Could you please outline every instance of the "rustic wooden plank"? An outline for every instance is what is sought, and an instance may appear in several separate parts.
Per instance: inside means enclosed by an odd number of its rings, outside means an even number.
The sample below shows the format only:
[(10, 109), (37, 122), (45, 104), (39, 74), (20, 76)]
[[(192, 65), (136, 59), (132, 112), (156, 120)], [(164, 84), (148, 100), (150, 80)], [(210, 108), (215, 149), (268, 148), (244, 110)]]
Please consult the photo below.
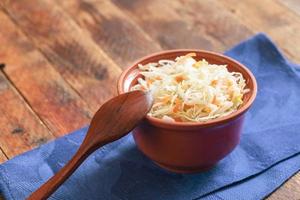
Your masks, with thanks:
[[(191, 33), (205, 38), (209, 37), (209, 41), (213, 41), (210, 50), (221, 52), (231, 47), (237, 43), (253, 34), (247, 27), (238, 21), (232, 13), (227, 10), (224, 10), (223, 6), (216, 1), (208, 0), (199, 1), (195, 0), (183, 1), (173, 1), (169, 0), (165, 1), (133, 1), (113, 0), (114, 3), (121, 8), (146, 30), (145, 32), (151, 34), (164, 48), (168, 48), (170, 46), (165, 44), (158, 38), (163, 38), (172, 41), (172, 47), (185, 48), (194, 47), (184, 40), (190, 37)], [(172, 34), (168, 33), (170, 27), (166, 30), (158, 25), (164, 20), (167, 21), (170, 19), (179, 19), (185, 23), (182, 27), (179, 23), (172, 28), (175, 29)], [(186, 31), (180, 29), (186, 26), (190, 29)], [(179, 29), (180, 30), (182, 35), (176, 35)], [(206, 48), (199, 44), (198, 48)], [(159, 10), (163, 10), (163, 12), (156, 12)], [(198, 43), (193, 41), (193, 45)], [(172, 40), (173, 36), (177, 38)], [(156, 21), (152, 19), (157, 19)]]
[(300, 16), (300, 4), (299, 0), (276, 0), (279, 2), (284, 5), (291, 10)]
[[(147, 31), (141, 32), (131, 18), (124, 14), (108, 1), (102, 1), (86, 0), (84, 1), (73, 0), (69, 1), (56, 1), (68, 12), (74, 17), (81, 26), (89, 31), (97, 43), (108, 52), (110, 56), (120, 58), (117, 61), (121, 67), (124, 61), (132, 62), (131, 57), (135, 59), (139, 57), (141, 52), (143, 55), (148, 53), (147, 49), (160, 50), (152, 47), (156, 46), (154, 42), (149, 40), (147, 35)], [(199, 1), (192, 0), (193, 1), (173, 1), (145, 2), (151, 4), (151, 7), (161, 7), (164, 3), (170, 12), (175, 13), (190, 26), (195, 30), (200, 30), (204, 28), (206, 33), (213, 37), (213, 39), (219, 41), (225, 45), (215, 46), (220, 51), (230, 47), (240, 41), (253, 34), (247, 27), (237, 21), (231, 13), (223, 9), (221, 5), (214, 1), (209, 0)], [(144, 8), (144, 5), (138, 3), (134, 10), (126, 11), (138, 20), (146, 14), (143, 10), (136, 14), (136, 11)], [(134, 1), (113, 1), (122, 8), (127, 4), (124, 8), (128, 8), (128, 4), (136, 4)], [(123, 46), (126, 48), (118, 48), (117, 54), (112, 48), (117, 46)], [(163, 13), (149, 13), (156, 16), (159, 15), (164, 17), (165, 8)], [(129, 49), (134, 56), (126, 56), (128, 49)], [(160, 31), (153, 25), (152, 29)], [(144, 26), (149, 27), (147, 20)], [(140, 49), (136, 48), (130, 44), (140, 47)], [(220, 11), (216, 15), (215, 9)], [(126, 41), (123, 41), (124, 36), (126, 36)], [(182, 38), (177, 38), (177, 40), (182, 40)], [(185, 33), (189, 35), (190, 31)], [(176, 27), (179, 29), (182, 27)]]
[(99, 105), (116, 93), (116, 81), (121, 71), (119, 67), (95, 44), (88, 34), (79, 27), (70, 16), (63, 11), (61, 7), (57, 6), (54, 1), (50, 0), (38, 1), (32, 4), (25, 0), (10, 1), (5, 5), (5, 9), (11, 17), (33, 41), (34, 43), (53, 64), (71, 86), (75, 89), (94, 111), (99, 107)]
[(300, 198), (300, 173), (298, 173), (290, 179), (282, 186), (267, 198), (269, 200), (287, 200), (285, 199), (292, 200), (299, 200)]
[[(6, 155), (3, 153), (2, 149), (0, 149), (0, 164), (6, 161), (7, 159)], [(0, 194), (0, 198), (1, 200), (1, 196)]]
[(1, 114), (0, 119), (0, 146), (4, 153), (10, 158), (25, 151), (29, 150), (34, 147), (39, 145), (53, 138), (53, 136), (46, 127), (42, 124), (40, 120), (22, 98), (15, 89), (6, 78), (0, 70), (0, 100), (1, 98), (0, 111)]
[[(247, 38), (254, 34), (245, 25), (238, 21), (232, 13), (224, 8), (221, 4), (214, 0), (200, 0), (202, 1), (195, 0), (191, 0), (187, 1), (183, 0), (177, 1), (161, 1), (167, 6), (175, 11), (183, 20), (192, 24), (194, 30), (204, 29), (205, 33), (211, 36), (224, 44), (224, 48), (226, 49), (230, 48), (234, 45)], [(219, 51), (224, 50), (223, 47), (220, 49), (216, 49)]]
[(75, 0), (63, 1), (57, 0), (58, 5), (62, 6), (77, 22), (83, 29), (86, 29), (93, 39), (109, 56), (115, 60), (120, 67), (124, 68), (137, 59), (148, 54), (152, 53), (161, 49), (159, 45), (152, 40), (149, 36), (126, 15), (122, 11), (109, 1), (79, 0)]
[(239, 20), (252, 30), (258, 32), (265, 32), (272, 37), (287, 54), (291, 58), (295, 61), (300, 62), (300, 37), (299, 39), (300, 31), (300, 18), (296, 14), (292, 12), (287, 8), (281, 5), (275, 1), (271, 0), (258, 1), (254, 4), (252, 0), (238, 1), (240, 0), (223, 0), (217, 2), (221, 2), (224, 7), (230, 10), (234, 13)]
[(171, 0), (167, 1), (151, 0), (139, 1), (117, 0), (112, 0), (112, 2), (120, 8), (134, 20), (138, 24), (152, 37), (165, 49), (182, 48), (196, 48), (219, 51), (224, 51), (224, 45), (219, 41), (214, 38), (208, 34), (203, 26), (199, 26), (195, 27), (193, 23), (185, 20), (178, 14), (176, 10), (171, 7), (172, 1)]
[[(87, 106), (83, 101), (64, 80), (60, 75), (49, 63), (44, 57), (32, 44), (26, 37), (12, 22), (3, 12), (0, 12), (1, 29), (0, 34), (0, 60), (6, 64), (4, 71), (25, 98), (30, 104), (34, 110), (56, 136), (59, 136), (82, 126), (88, 122), (91, 114)], [(33, 126), (29, 131), (35, 131), (31, 134), (37, 133)], [(11, 148), (15, 145), (21, 145), (12, 143), (11, 146), (6, 146)], [(29, 135), (28, 137), (33, 137), (33, 135)], [(3, 107), (4, 111), (7, 107)]]

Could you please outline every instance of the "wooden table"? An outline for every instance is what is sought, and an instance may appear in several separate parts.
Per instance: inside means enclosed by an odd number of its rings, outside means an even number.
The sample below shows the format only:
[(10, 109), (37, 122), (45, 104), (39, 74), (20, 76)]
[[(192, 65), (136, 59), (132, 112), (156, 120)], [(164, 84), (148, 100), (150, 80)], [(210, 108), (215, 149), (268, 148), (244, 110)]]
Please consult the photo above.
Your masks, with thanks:
[[(110, 0), (63, 0), (26, 0), (0, 0), (1, 4), (0, 17), (0, 62), (6, 66), (1, 65), (0, 82), (0, 163), (4, 161), (26, 151), (87, 124), (95, 111), (104, 101), (116, 94), (116, 81), (122, 70), (136, 59), (147, 54), (165, 49), (184, 48), (198, 48), (222, 52), (241, 41), (260, 31), (266, 32), (281, 48), (287, 57), (296, 62), (300, 62), (300, 0), (294, 0), (200, 0)], [(300, 199), (300, 172), (271, 195), (268, 199)]]

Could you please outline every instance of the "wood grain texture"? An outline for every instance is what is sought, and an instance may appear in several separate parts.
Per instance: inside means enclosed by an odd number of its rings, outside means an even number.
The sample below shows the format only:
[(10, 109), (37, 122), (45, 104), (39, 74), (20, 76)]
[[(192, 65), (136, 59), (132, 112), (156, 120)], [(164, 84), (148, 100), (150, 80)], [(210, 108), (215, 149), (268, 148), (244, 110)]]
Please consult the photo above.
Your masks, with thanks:
[[(0, 164), (6, 161), (7, 159), (7, 158), (1, 149), (0, 150)], [(1, 195), (0, 198), (1, 200)]]
[(116, 94), (116, 81), (121, 71), (119, 67), (95, 44), (88, 34), (79, 27), (70, 16), (65, 13), (60, 7), (56, 5), (54, 1), (50, 0), (39, 1), (35, 2), (33, 6), (25, 0), (11, 1), (5, 5), (5, 9), (13, 19), (32, 40), (34, 43), (52, 63), (70, 85), (75, 89), (94, 111), (106, 100)]
[(291, 10), (300, 16), (300, 1), (298, 0), (276, 0), (279, 2), (284, 5)]
[(234, 13), (238, 20), (245, 24), (247, 27), (255, 32), (265, 32), (274, 39), (275, 42), (287, 53), (288, 57), (295, 61), (300, 62), (300, 41), (299, 37), (300, 33), (300, 18), (294, 13), (289, 11), (289, 9), (273, 0), (254, 1), (250, 0), (241, 1), (237, 0), (220, 0), (225, 8), (230, 10)]
[[(36, 50), (36, 49), (23, 33), (19, 31), (9, 18), (2, 12), (0, 12), (1, 27), (6, 31), (0, 31), (0, 60), (6, 64), (6, 66), (3, 70), (30, 104), (33, 109), (44, 122), (51, 131), (57, 136), (62, 135), (66, 133), (82, 126), (88, 122), (91, 114), (86, 105), (81, 99), (79, 95), (68, 85), (60, 75), (49, 63), (40, 52)], [(32, 130), (35, 134), (40, 130), (36, 130), (32, 126), (28, 133), (29, 135)], [(7, 130), (7, 134), (12, 131)], [(11, 137), (12, 142), (15, 141)], [(14, 110), (8, 110), (11, 112)], [(14, 146), (12, 143), (10, 146)]]
[(109, 1), (79, 0), (75, 0), (63, 1), (57, 0), (58, 5), (61, 5), (64, 9), (67, 12), (72, 16), (83, 29), (86, 29), (95, 42), (123, 69), (135, 60), (141, 57), (157, 51), (161, 49), (159, 45), (153, 40), (125, 14), (113, 4)]
[(224, 51), (243, 40), (253, 35), (252, 31), (243, 24), (237, 20), (231, 11), (224, 9), (224, 7), (215, 0), (200, 0), (202, 1), (194, 0), (188, 0), (190, 1), (183, 0), (178, 1), (163, 1), (164, 4), (173, 10), (180, 15), (183, 20), (190, 23), (194, 30), (199, 30), (203, 29), (203, 32), (212, 37), (216, 40), (221, 42), (225, 46), (221, 46), (220, 49), (213, 49), (219, 51)]
[(39, 119), (22, 98), (6, 78), (1, 71), (0, 73), (0, 96), (1, 100), (0, 109), (1, 116), (0, 117), (0, 144), (1, 148), (6, 155), (10, 158), (33, 148), (54, 138), (48, 129), (43, 125)]
[(165, 4), (165, 1), (153, 0), (138, 1), (118, 0), (113, 0), (112, 2), (125, 12), (129, 16), (139, 25), (144, 29), (146, 33), (150, 35), (155, 41), (159, 42), (163, 49), (186, 48), (191, 48), (211, 50), (219, 50), (224, 49), (224, 45), (219, 41), (215, 40), (212, 36), (208, 35), (203, 28), (199, 27), (195, 28), (192, 22), (187, 21), (182, 18), (171, 6), (173, 1), (169, 0)]
[(266, 199), (271, 200), (300, 200), (300, 173), (298, 173), (290, 179), (282, 186), (278, 189)]

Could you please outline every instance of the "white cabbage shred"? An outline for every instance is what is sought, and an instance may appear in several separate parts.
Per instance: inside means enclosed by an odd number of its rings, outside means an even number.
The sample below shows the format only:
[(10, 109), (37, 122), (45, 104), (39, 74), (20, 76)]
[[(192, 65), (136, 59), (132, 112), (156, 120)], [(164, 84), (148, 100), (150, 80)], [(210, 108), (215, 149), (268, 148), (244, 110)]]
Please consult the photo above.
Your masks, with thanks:
[(243, 96), (249, 89), (245, 89), (246, 83), (241, 73), (237, 72), (229, 72), (226, 65), (222, 65), (210, 64), (204, 59), (197, 61), (193, 58), (196, 54), (190, 53), (184, 56), (177, 57), (175, 61), (171, 60), (161, 60), (157, 63), (149, 63), (145, 65), (139, 65), (140, 74), (144, 77), (138, 79), (138, 83), (131, 88), (131, 90), (137, 90), (150, 91), (154, 98), (154, 103), (149, 115), (158, 118), (171, 122), (198, 122), (205, 121), (219, 117), (225, 116), (237, 110), (243, 102)]

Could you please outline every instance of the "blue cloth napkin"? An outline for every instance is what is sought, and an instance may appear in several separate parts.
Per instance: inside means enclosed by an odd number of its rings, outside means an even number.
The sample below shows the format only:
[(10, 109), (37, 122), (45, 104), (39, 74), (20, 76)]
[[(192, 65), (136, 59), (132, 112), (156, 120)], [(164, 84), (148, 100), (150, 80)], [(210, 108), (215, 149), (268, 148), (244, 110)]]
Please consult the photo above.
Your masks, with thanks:
[[(280, 186), (284, 181), (300, 170), (300, 116), (297, 107), (300, 103), (300, 71), (295, 69), (296, 65), (287, 61), (271, 41), (263, 34), (259, 34), (229, 50), (226, 54), (245, 64), (254, 74), (258, 82), (258, 96), (253, 106), (247, 114), (240, 145), (229, 155), (210, 171), (204, 173), (183, 175), (171, 173), (159, 168), (143, 155), (136, 147), (131, 135), (125, 137), (98, 150), (89, 157), (79, 168), (57, 191), (50, 199), (92, 199), (114, 200), (129, 199), (158, 200), (205, 199), (209, 200), (226, 199), (241, 199), (254, 200), (263, 198)], [(83, 128), (29, 152), (25, 153), (10, 160), (0, 166), (0, 190), (6, 199), (23, 199), (55, 173), (68, 161), (78, 148), (88, 128)]]

